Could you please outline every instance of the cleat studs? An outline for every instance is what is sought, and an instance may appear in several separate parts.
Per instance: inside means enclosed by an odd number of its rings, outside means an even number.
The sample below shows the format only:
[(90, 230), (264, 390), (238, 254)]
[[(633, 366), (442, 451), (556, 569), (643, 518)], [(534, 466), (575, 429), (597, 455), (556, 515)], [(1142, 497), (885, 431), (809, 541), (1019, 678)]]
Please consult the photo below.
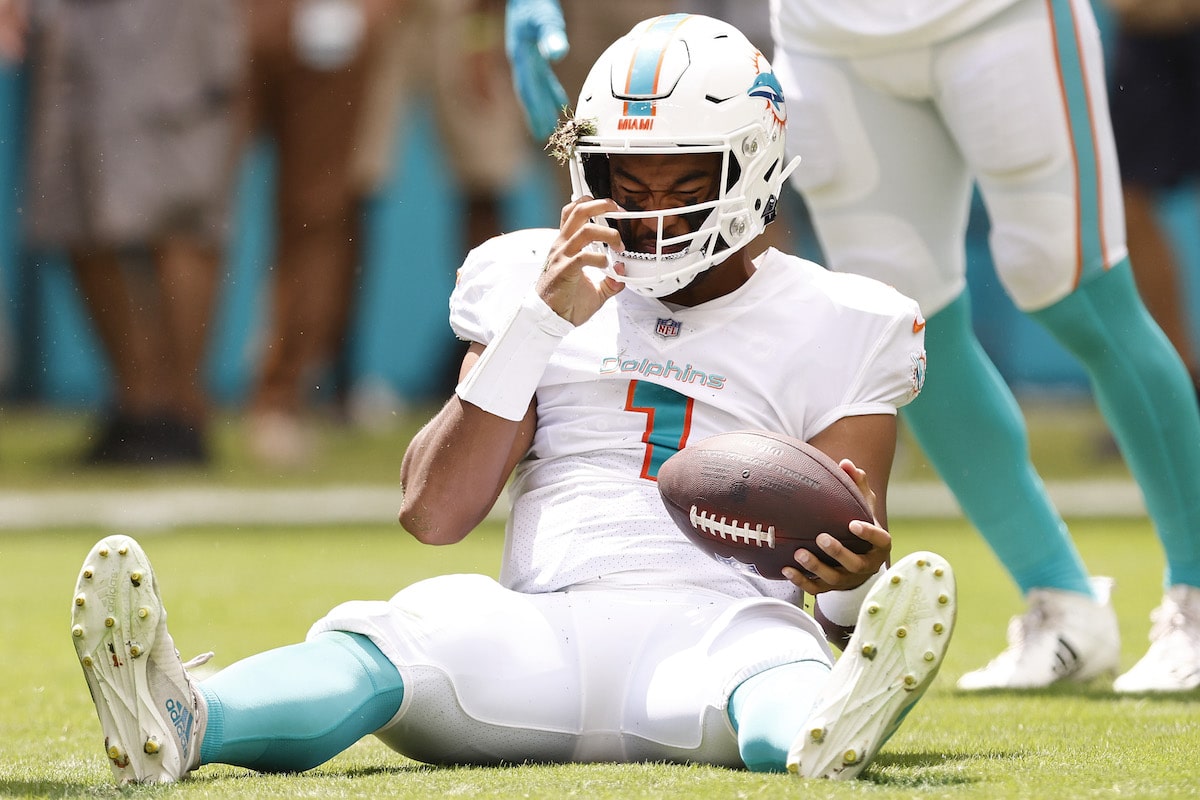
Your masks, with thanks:
[(122, 545), (118, 550), (119, 555), (124, 556), (128, 554), (129, 549), (127, 545)]
[(903, 682), (905, 687), (910, 689), (917, 684), (917, 680), (915, 675), (911, 674), (906, 674), (903, 678)]
[(140, 586), (143, 578), (142, 572), (135, 571), (130, 574), (130, 581), (134, 587)]
[(94, 573), (92, 568), (89, 566), (84, 569), (82, 573), (82, 577), (89, 580), (93, 578)]
[(934, 633), (939, 634), (944, 633), (945, 628), (942, 622), (938, 622), (933, 625), (933, 629)]
[(72, 629), (72, 634), (75, 638), (79, 638), (83, 636), (84, 631), (82, 625), (76, 624)]
[(907, 627), (902, 626), (896, 629), (896, 638), (905, 638), (907, 635)]
[(137, 613), (139, 618), (144, 619), (148, 618), (150, 612), (149, 608), (145, 607), (140, 607)]
[(858, 754), (853, 748), (845, 752), (843, 756), (843, 763), (846, 765), (851, 765), (856, 764), (859, 758)]
[(125, 769), (129, 767), (130, 761), (128, 755), (122, 751), (119, 745), (115, 744), (110, 744), (110, 740), (106, 736), (105, 741), (106, 753), (113, 765), (120, 769)]
[(861, 653), (863, 657), (869, 660), (873, 660), (877, 654), (877, 648), (873, 643), (864, 644), (861, 650)]
[(824, 740), (826, 732), (823, 727), (817, 727), (810, 730), (809, 735), (811, 740), (815, 743), (820, 743)]
[(938, 568), (934, 570), (934, 575), (937, 577), (941, 577), (944, 575), (944, 571), (942, 568)]
[(147, 754), (153, 755), (159, 752), (160, 747), (156, 739), (150, 736), (146, 741), (142, 750)]
[(74, 602), (76, 606), (81, 607), (85, 605), (86, 601), (86, 596), (81, 593), (75, 597)]
[(89, 656), (85, 656), (81, 659), (81, 663), (84, 667), (89, 668), (93, 666), (93, 659)]
[(945, 605), (949, 603), (949, 596), (943, 593), (938, 596), (937, 601), (939, 605)]
[(892, 585), (898, 585), (901, 581), (901, 577), (898, 575), (893, 575), (890, 581)]
[(924, 660), (927, 662), (933, 662), (936, 656), (933, 651), (926, 651), (923, 656)]
[(133, 658), (137, 658), (141, 655), (143, 651), (141, 647), (138, 643), (131, 643), (129, 650), (130, 654)]
[(871, 603), (867, 608), (867, 613), (871, 615), (877, 614), (880, 610), (880, 606), (876, 603)]
[(918, 568), (924, 567), (928, 565), (927, 561), (923, 559), (918, 559), (916, 563), (917, 567), (920, 567)]
[(107, 558), (109, 554), (109, 551), (107, 547), (102, 548), (98, 551), (98, 555), (102, 558)]
[(113, 627), (115, 624), (115, 618), (111, 616), (105, 618), (105, 626), (109, 628)]

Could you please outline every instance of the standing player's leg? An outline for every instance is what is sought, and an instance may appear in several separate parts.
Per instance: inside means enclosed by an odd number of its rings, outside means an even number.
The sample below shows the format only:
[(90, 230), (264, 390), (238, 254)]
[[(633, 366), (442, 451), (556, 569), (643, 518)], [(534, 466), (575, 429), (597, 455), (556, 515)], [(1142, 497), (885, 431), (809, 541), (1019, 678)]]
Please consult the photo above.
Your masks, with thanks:
[(1085, 365), (1099, 406), (1137, 482), (1166, 554), (1166, 585), (1185, 601), (1183, 605), (1165, 600), (1163, 606), (1188, 613), (1164, 613), (1171, 620), (1155, 627), (1155, 645), (1133, 672), (1117, 681), (1118, 690), (1185, 690), (1200, 685), (1200, 536), (1195, 521), (1200, 513), (1200, 419), (1187, 369), (1138, 297), (1126, 253), (1117, 160), (1106, 102), (1102, 49), (1090, 5), (1084, 0), (1067, 3), (1020, 3), (1011, 13), (1043, 35), (1018, 38), (1017, 29), (993, 31), (990, 53), (1000, 41), (1014, 42), (1004, 66), (1025, 88), (1026, 109), (1003, 107), (1008, 119), (1039, 120), (1034, 136), (1012, 131), (1005, 148), (989, 149), (987, 123), (962, 112), (957, 117), (965, 151), (976, 170), (993, 222), (992, 245), (998, 272), (1017, 305), (1030, 314)]
[(1085, 568), (1030, 459), (1024, 422), (1017, 403), (971, 330), (962, 246), (970, 198), (970, 176), (956, 147), (930, 101), (919, 99), (927, 91), (923, 59), (901, 57), (849, 64), (788, 52), (785, 43), (777, 45), (776, 68), (791, 106), (789, 140), (792, 151), (803, 156), (795, 181), (805, 196), (831, 268), (874, 276), (918, 300), (927, 315), (926, 342), (930, 368), (922, 394), (902, 413), (928, 458), (1026, 597), (1031, 608), (1015, 627), (1023, 633), (988, 670), (964, 677), (966, 687), (1047, 685), (1065, 677), (1086, 678), (1115, 668), (1119, 649), (1116, 619), (1104, 596), (1093, 595)]

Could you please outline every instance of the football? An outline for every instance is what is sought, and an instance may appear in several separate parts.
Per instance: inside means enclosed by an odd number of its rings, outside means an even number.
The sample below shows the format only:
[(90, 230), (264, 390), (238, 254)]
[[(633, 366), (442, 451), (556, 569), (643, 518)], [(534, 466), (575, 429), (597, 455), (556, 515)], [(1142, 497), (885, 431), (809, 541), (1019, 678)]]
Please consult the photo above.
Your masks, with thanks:
[(805, 572), (793, 558), (797, 548), (807, 549), (827, 563), (836, 563), (814, 544), (819, 533), (828, 532), (856, 553), (866, 552), (871, 545), (847, 531), (852, 520), (873, 520), (867, 501), (849, 476), (827, 455), (803, 441), (766, 431), (738, 431), (715, 435), (686, 447), (662, 463), (657, 478), (660, 495), (673, 520), (690, 540), (718, 560), (768, 579), (786, 580), (781, 571), (786, 565)]

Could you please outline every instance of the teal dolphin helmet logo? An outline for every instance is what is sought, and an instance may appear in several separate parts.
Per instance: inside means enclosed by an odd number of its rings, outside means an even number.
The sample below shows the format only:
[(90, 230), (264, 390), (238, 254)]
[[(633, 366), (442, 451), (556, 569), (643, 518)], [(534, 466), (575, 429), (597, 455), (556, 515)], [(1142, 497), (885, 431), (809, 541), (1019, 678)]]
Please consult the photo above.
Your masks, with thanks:
[(782, 88), (774, 74), (770, 72), (763, 72), (757, 76), (747, 93), (752, 97), (759, 97), (764, 99), (778, 122), (782, 124), (786, 122), (786, 111)]

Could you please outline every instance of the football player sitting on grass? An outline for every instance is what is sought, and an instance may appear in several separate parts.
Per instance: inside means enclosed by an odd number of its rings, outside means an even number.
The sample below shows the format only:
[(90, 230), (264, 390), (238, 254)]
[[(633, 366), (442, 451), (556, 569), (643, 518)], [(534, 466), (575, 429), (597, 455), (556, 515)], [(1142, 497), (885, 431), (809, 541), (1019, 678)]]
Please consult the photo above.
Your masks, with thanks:
[[(402, 462), (402, 525), (423, 544), (453, 544), (477, 527), (511, 478), (511, 507), (500, 576), (442, 575), (405, 587), (390, 600), (344, 602), (315, 624), (304, 642), (254, 655), (199, 681), (177, 655), (152, 567), (135, 540), (107, 537), (87, 555), (75, 594), (73, 635), (118, 782), (168, 782), (211, 762), (292, 773), (323, 763), (369, 733), (411, 759), (438, 764), (665, 761), (708, 764), (837, 779), (858, 776), (933, 680), (952, 634), (955, 611), (954, 573), (940, 556), (917, 552), (892, 562), (885, 503), (896, 438), (896, 411), (919, 392), (924, 369), (923, 330), (915, 302), (868, 278), (838, 274), (772, 249), (751, 259), (752, 243), (775, 216), (781, 186), (794, 165), (783, 158), (787, 108), (769, 64), (737, 29), (707, 17), (679, 14), (646, 20), (611, 46), (595, 64), (573, 112), (552, 137), (551, 148), (571, 169), (576, 196), (563, 208), (559, 229), (521, 231), (495, 238), (469, 254), (451, 300), (451, 327), (470, 344), (455, 394), (411, 442)], [(824, 535), (816, 543), (837, 565), (799, 549), (784, 579), (770, 579), (717, 562), (685, 538), (662, 505), (654, 475), (667, 456), (712, 434), (743, 429), (770, 430), (808, 442), (836, 460), (868, 498), (875, 519), (851, 522), (848, 531), (870, 544), (861, 555)], [(850, 627), (857, 630), (837, 660), (825, 638)], [(817, 596), (814, 617), (801, 608), (805, 592)]]

